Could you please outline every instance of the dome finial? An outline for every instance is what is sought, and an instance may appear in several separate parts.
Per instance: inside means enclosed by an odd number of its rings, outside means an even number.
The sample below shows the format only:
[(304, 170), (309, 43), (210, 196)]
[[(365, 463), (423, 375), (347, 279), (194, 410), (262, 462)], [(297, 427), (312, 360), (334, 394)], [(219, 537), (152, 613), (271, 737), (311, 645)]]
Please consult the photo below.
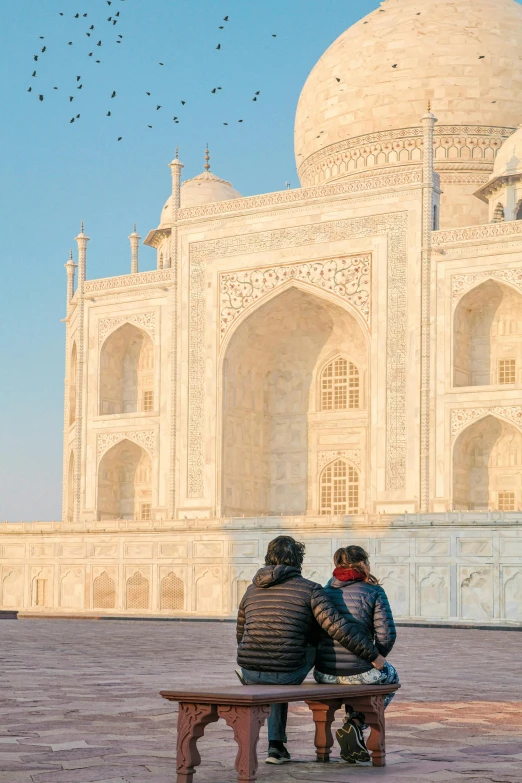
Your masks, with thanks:
[(179, 148), (180, 147), (176, 146), (175, 154), (175, 158), (177, 161), (179, 154)]
[(431, 100), (428, 100), (428, 109), (427, 107), (428, 112), (431, 112)]
[(206, 146), (205, 158), (205, 162), (204, 169), (207, 171), (211, 170), (210, 169), (210, 162), (209, 164), (210, 157), (208, 145), (208, 142)]

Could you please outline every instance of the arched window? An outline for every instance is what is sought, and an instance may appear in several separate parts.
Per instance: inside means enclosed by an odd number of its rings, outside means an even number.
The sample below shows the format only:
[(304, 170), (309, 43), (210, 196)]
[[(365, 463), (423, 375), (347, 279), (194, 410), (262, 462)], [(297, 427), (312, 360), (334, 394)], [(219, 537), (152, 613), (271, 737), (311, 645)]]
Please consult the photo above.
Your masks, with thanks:
[(320, 515), (340, 515), (359, 512), (359, 478), (357, 470), (343, 459), (338, 459), (325, 467), (320, 477)]
[(184, 610), (185, 600), (184, 582), (173, 572), (171, 572), (161, 580), (161, 600), (160, 605), (161, 609), (176, 610)]
[(522, 220), (522, 199), (519, 199), (515, 211), (515, 220)]
[(505, 218), (504, 208), (502, 204), (503, 203), (498, 202), (496, 206), (494, 211), (493, 218), (492, 222), (504, 222)]
[(321, 410), (342, 410), (359, 408), (360, 402), (360, 385), (359, 372), (356, 366), (342, 357), (337, 357), (328, 363), (323, 370), (321, 376)]

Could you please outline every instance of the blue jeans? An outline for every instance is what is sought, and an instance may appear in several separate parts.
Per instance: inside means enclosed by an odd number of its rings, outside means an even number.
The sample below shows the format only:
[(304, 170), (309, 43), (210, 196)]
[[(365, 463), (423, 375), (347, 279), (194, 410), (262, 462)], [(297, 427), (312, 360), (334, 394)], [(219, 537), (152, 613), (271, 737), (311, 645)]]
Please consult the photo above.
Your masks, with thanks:
[[(268, 684), (273, 685), (298, 685), (302, 683), (314, 665), (316, 654), (316, 648), (309, 645), (306, 649), (306, 662), (301, 668), (291, 672), (263, 672), (253, 671), (242, 668), (242, 675), (247, 685), (254, 685)], [(267, 722), (269, 743), (275, 741), (287, 742), (286, 729), (288, 710), (288, 703), (272, 704), (270, 714)]]

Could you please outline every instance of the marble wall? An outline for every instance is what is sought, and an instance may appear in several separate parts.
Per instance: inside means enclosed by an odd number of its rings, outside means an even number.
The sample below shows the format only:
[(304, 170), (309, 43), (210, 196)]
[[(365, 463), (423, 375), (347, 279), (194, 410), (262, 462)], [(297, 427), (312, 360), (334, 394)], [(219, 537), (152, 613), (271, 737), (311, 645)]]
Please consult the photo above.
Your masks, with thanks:
[(61, 523), (0, 523), (0, 607), (27, 613), (68, 614), (79, 612), (87, 614), (234, 617), (239, 601), (263, 559), (269, 540), (284, 532), (306, 542), (307, 552), (303, 571), (305, 576), (324, 584), (331, 574), (332, 555), (338, 546), (361, 544), (370, 554), (372, 569), (387, 591), (396, 617), (402, 619), (469, 621), (485, 623), (522, 622), (522, 531), (516, 514), (445, 514), (335, 518), (299, 517), (141, 522), (119, 520), (77, 524)]

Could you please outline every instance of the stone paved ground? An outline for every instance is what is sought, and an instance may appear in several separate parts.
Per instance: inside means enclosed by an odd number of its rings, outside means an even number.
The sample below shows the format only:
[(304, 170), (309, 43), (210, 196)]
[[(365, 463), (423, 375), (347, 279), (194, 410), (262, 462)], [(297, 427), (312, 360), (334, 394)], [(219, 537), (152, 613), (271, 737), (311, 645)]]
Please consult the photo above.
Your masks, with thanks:
[[(233, 624), (120, 621), (8, 620), (0, 622), (0, 783), (175, 783), (175, 738), (176, 716), (174, 706), (158, 698), (157, 691), (197, 683), (234, 684), (234, 629)], [(312, 722), (306, 705), (292, 708), (289, 727), (290, 745), (296, 763), (279, 768), (261, 764), (259, 781), (342, 783), (420, 783), (452, 781), (471, 783), (522, 783), (522, 632), (402, 628), (396, 648), (390, 659), (401, 673), (403, 688), (387, 712), (388, 762), (387, 768), (349, 767), (336, 759), (326, 767), (313, 763)], [(221, 722), (209, 727), (200, 745), (204, 761), (194, 780), (200, 783), (233, 783), (235, 747), (230, 730)], [(260, 748), (264, 751), (267, 734), (263, 733)]]

